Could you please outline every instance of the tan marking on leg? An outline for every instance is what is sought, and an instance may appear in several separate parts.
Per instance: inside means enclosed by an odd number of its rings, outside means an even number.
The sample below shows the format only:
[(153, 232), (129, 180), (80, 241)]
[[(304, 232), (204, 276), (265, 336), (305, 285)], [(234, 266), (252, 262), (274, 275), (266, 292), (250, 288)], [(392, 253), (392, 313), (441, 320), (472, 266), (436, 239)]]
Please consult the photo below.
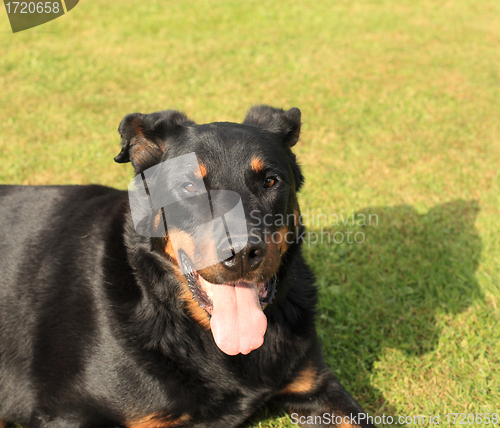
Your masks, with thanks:
[[(349, 423), (345, 423), (343, 417), (343, 420), (341, 424), (339, 424), (335, 425), (339, 428), (359, 428), (359, 425), (354, 425)], [(349, 417), (348, 420), (350, 419)]]
[(338, 425), (336, 422), (335, 426), (338, 428), (359, 428), (359, 425), (356, 424), (346, 423), (346, 421), (350, 421), (351, 419), (351, 417), (334, 411), (335, 416), (338, 416), (342, 418), (342, 420)]
[(292, 394), (307, 393), (311, 391), (315, 383), (317, 376), (317, 369), (311, 361), (307, 364), (305, 368), (300, 371), (294, 380), (284, 388), (280, 392), (280, 394)]
[(264, 167), (264, 163), (263, 162), (260, 158), (256, 157), (253, 157), (251, 161), (251, 166), (252, 170), (256, 172), (260, 172), (262, 171)]
[(173, 428), (181, 423), (191, 419), (190, 415), (185, 414), (178, 418), (174, 419), (170, 417), (158, 416), (154, 414), (142, 418), (127, 422), (127, 428)]

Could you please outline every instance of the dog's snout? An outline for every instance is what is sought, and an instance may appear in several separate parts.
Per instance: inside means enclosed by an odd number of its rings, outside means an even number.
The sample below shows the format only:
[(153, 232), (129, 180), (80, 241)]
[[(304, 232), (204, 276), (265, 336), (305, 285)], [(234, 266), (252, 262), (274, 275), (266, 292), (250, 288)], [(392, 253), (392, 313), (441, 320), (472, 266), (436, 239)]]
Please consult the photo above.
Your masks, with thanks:
[(244, 248), (239, 252), (233, 255), (222, 262), (222, 265), (227, 269), (234, 272), (241, 272), (242, 276), (258, 268), (262, 262), (266, 251), (266, 247), (262, 238), (254, 236), (251, 236)]
[(259, 241), (255, 243), (251, 243), (243, 249), (243, 259), (247, 262), (249, 270), (257, 269), (260, 265), (264, 257), (266, 248), (263, 240), (259, 238)]

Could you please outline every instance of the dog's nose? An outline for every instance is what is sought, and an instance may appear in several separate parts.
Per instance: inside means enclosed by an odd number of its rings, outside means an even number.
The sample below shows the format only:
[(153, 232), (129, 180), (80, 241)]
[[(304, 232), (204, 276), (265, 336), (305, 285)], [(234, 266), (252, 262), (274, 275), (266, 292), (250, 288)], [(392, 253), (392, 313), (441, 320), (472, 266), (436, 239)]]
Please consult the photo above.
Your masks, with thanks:
[(265, 255), (266, 249), (264, 241), (260, 238), (252, 237), (243, 249), (229, 258), (223, 261), (222, 263), (228, 270), (236, 272), (241, 272), (243, 276), (249, 272), (258, 268), (260, 265)]

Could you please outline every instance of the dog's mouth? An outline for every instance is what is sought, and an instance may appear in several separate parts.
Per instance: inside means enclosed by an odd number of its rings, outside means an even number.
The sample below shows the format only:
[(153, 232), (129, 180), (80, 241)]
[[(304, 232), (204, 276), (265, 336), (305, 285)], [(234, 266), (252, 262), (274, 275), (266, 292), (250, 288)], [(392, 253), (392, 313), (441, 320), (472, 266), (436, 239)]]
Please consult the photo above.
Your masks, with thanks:
[(245, 281), (239, 281), (226, 284), (218, 284), (209, 282), (193, 269), (190, 259), (184, 252), (180, 251), (179, 256), (184, 270), (193, 299), (210, 315), (210, 325), (215, 342), (220, 349), (228, 355), (247, 354), (263, 345), (265, 332), (267, 328), (267, 319), (262, 310), (273, 300), (276, 289), (277, 278), (275, 274), (268, 282), (258, 283), (252, 283)]

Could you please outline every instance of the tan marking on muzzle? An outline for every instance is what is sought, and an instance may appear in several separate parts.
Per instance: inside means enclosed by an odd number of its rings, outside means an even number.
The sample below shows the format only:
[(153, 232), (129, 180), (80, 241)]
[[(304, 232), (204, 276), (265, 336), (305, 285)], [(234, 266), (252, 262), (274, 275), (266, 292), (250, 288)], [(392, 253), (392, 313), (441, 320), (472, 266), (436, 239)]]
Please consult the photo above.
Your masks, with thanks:
[[(207, 254), (210, 250), (212, 255), (216, 249), (213, 240), (207, 239), (200, 243), (203, 247), (198, 249), (196, 243), (189, 233), (179, 230), (171, 230), (169, 233), (169, 238), (165, 247), (165, 251), (174, 261), (178, 262), (178, 251), (183, 250), (192, 262), (197, 259), (197, 254)], [(180, 279), (182, 283), (182, 290), (180, 296), (185, 302), (188, 315), (192, 318), (204, 328), (210, 330), (210, 318), (206, 310), (200, 307), (197, 301), (193, 299), (193, 294), (188, 285), (186, 278), (179, 274)], [(173, 242), (175, 242), (175, 249)]]
[(273, 233), (273, 240), (276, 239), (275, 244), (281, 255), (282, 255), (288, 250), (289, 246), (293, 239), (294, 233), (286, 226), (281, 226), (277, 231)]
[(206, 330), (210, 330), (210, 318), (206, 310), (200, 307), (197, 301), (193, 299), (193, 294), (187, 285), (184, 285), (181, 293), (181, 297), (186, 303), (186, 308), (188, 315), (192, 318)]

